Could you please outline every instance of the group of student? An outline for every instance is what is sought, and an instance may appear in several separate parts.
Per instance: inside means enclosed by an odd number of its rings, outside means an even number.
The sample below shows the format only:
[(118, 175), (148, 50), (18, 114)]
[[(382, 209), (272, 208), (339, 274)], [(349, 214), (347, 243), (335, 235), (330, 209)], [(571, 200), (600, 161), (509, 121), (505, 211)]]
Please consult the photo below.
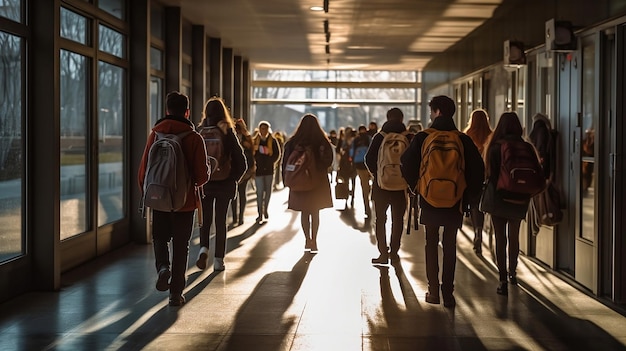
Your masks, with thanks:
[[(367, 211), (369, 207), (369, 179), (371, 179), (371, 196), (375, 212), (375, 232), (379, 255), (372, 259), (372, 264), (381, 265), (398, 258), (409, 196), (417, 196), (419, 200), (419, 221), (425, 228), (426, 241), (425, 252), (428, 289), (425, 298), (426, 302), (451, 307), (456, 305), (454, 294), (454, 278), (456, 261), (456, 235), (463, 222), (464, 213), (470, 215), (475, 232), (474, 249), (477, 255), (482, 255), (482, 235), (485, 212), (490, 213), (496, 239), (496, 257), (500, 280), (496, 292), (501, 295), (508, 295), (508, 283), (517, 284), (516, 272), (519, 250), (519, 231), (521, 220), (525, 218), (531, 198), (544, 189), (549, 173), (544, 171), (548, 157), (540, 157), (540, 152), (524, 138), (521, 122), (515, 112), (506, 112), (501, 115), (495, 128), (491, 128), (487, 112), (481, 108), (472, 112), (468, 126), (463, 132), (458, 130), (453, 119), (456, 103), (447, 96), (436, 96), (429, 103), (431, 124), (427, 130), (409, 133), (403, 122), (403, 112), (397, 108), (389, 109), (385, 123), (368, 141), (369, 145), (362, 161), (367, 174), (362, 177), (368, 184), (362, 186)], [(311, 190), (290, 189), (288, 208), (302, 212), (301, 220), (305, 239), (305, 250), (317, 251), (317, 230), (319, 226), (319, 210), (333, 206), (329, 179), (319, 175), (321, 181)], [(292, 137), (286, 144), (283, 167), (289, 169), (290, 155), (298, 145), (305, 145), (316, 151), (317, 175), (332, 165), (332, 148), (341, 150), (342, 139), (335, 145), (331, 142), (334, 132), (327, 138), (314, 115), (306, 114)], [(399, 169), (403, 182), (398, 186), (386, 184), (388, 175), (380, 169), (387, 141), (392, 138), (399, 153)], [(350, 146), (339, 152), (339, 156), (355, 161), (357, 145), (356, 136), (342, 140)], [(452, 163), (452, 168), (442, 166), (442, 175), (432, 174), (432, 167), (442, 162)], [(440, 236), (443, 248), (443, 267), (440, 281), (438, 254)], [(388, 239), (386, 228), (388, 209), (391, 214), (391, 232)], [(342, 174), (340, 160), (337, 181), (350, 178), (350, 174)], [(545, 116), (539, 115), (534, 118), (535, 125), (546, 122)], [(366, 135), (367, 131), (362, 125), (358, 135)], [(442, 150), (446, 150), (447, 156), (434, 156)], [(502, 173), (505, 167), (514, 167), (513, 171)], [(510, 166), (508, 162), (527, 162)], [(536, 186), (528, 188), (534, 181)]]
[[(205, 105), (201, 122), (196, 126), (189, 120), (188, 97), (174, 91), (166, 99), (167, 115), (156, 123), (148, 138), (138, 176), (139, 186), (144, 191), (151, 147), (162, 135), (193, 131), (180, 142), (187, 163), (190, 167), (193, 186), (188, 189), (184, 206), (170, 210), (153, 210), (153, 241), (158, 290), (170, 292), (170, 306), (181, 306), (184, 302), (185, 273), (195, 211), (201, 209), (200, 252), (195, 265), (204, 270), (208, 264), (209, 244), (209, 231), (213, 222), (216, 229), (214, 270), (224, 270), (227, 212), (231, 204), (233, 213), (241, 225), (246, 202), (231, 203), (238, 191), (240, 200), (245, 198), (246, 183), (254, 175), (257, 194), (258, 223), (267, 220), (269, 203), (277, 162), (285, 186), (289, 188), (287, 208), (299, 212), (304, 239), (304, 249), (315, 254), (318, 250), (317, 239), (320, 221), (320, 210), (334, 206), (328, 172), (338, 157), (349, 158), (361, 180), (366, 215), (370, 216), (369, 188), (375, 212), (375, 233), (379, 255), (371, 260), (373, 265), (387, 264), (398, 257), (409, 195), (419, 199), (419, 222), (425, 227), (426, 239), (425, 252), (428, 287), (425, 301), (439, 305), (441, 297), (445, 307), (454, 307), (454, 276), (456, 261), (456, 234), (462, 224), (464, 213), (470, 213), (475, 231), (474, 250), (481, 255), (484, 212), (490, 212), (496, 239), (496, 257), (500, 278), (497, 294), (507, 295), (507, 283), (517, 284), (516, 270), (519, 247), (519, 228), (533, 194), (500, 189), (502, 164), (507, 158), (502, 152), (504, 143), (515, 141), (529, 146), (540, 163), (535, 148), (524, 140), (522, 126), (515, 112), (504, 112), (492, 132), (487, 113), (480, 109), (472, 112), (468, 126), (463, 133), (457, 130), (453, 118), (457, 104), (447, 96), (436, 96), (429, 103), (431, 124), (428, 129), (412, 134), (407, 132), (402, 111), (397, 108), (390, 109), (380, 130), (375, 123), (368, 129), (362, 126), (352, 140), (339, 138), (334, 144), (333, 133), (326, 134), (315, 115), (306, 113), (282, 147), (272, 135), (269, 122), (260, 121), (255, 137), (250, 136), (242, 119), (234, 121), (221, 98), (210, 98)], [(223, 138), (222, 146), (227, 162), (210, 157), (212, 146), (202, 134), (208, 128), (218, 128)], [(445, 168), (445, 176), (436, 176), (432, 164), (440, 164), (452, 156), (433, 156), (443, 150), (456, 150), (453, 168)], [(441, 283), (439, 277), (438, 248), (442, 226), (443, 262)], [(391, 231), (388, 245), (386, 229), (387, 212), (391, 211)], [(211, 179), (225, 166), (229, 169), (227, 175)], [(485, 195), (490, 184), (496, 194)], [(167, 244), (172, 240), (172, 263)], [(367, 143), (366, 151), (357, 148)], [(508, 240), (508, 269), (506, 254)]]
[[(214, 270), (222, 272), (225, 268), (224, 258), (226, 247), (227, 219), (229, 208), (233, 217), (233, 224), (242, 225), (247, 201), (247, 183), (254, 178), (257, 198), (258, 222), (267, 221), (269, 203), (272, 191), (276, 164), (281, 156), (280, 142), (272, 135), (270, 123), (266, 121), (259, 122), (255, 135), (250, 134), (243, 119), (233, 119), (223, 99), (216, 97), (209, 98), (204, 106), (201, 120), (196, 126), (190, 121), (189, 98), (178, 92), (170, 92), (166, 98), (166, 116), (157, 121), (148, 137), (138, 172), (138, 181), (142, 197), (142, 205), (152, 209), (152, 237), (157, 275), (156, 290), (170, 292), (169, 305), (179, 306), (185, 303), (183, 292), (185, 286), (189, 244), (194, 224), (194, 214), (198, 215), (197, 222), (200, 226), (200, 248), (196, 264), (199, 269), (207, 269), (211, 226), (215, 226)], [(170, 184), (185, 178), (186, 184)]]

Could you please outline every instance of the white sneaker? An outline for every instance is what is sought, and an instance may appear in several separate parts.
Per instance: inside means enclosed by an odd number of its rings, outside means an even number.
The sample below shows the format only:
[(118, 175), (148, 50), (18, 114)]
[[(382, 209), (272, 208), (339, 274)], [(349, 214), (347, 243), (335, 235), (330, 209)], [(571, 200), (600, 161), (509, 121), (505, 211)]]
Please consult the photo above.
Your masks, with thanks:
[(200, 250), (198, 256), (196, 263), (196, 265), (199, 269), (203, 270), (207, 268), (208, 262), (208, 254), (209, 250), (208, 248), (203, 246)]
[(214, 264), (214, 270), (217, 271), (224, 271), (225, 269), (224, 258), (221, 258), (215, 257)]

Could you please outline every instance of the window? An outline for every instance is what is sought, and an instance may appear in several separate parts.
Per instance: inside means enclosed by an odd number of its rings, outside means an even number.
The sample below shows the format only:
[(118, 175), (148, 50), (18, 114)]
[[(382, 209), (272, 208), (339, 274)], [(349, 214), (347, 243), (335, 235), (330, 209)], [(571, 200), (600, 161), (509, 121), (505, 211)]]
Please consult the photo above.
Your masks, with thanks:
[(99, 105), (98, 114), (99, 145), (98, 190), (98, 225), (100, 226), (124, 218), (124, 198), (123, 185), (124, 165), (123, 159), (124, 151), (125, 81), (125, 73), (122, 68), (103, 62), (99, 62), (98, 69), (99, 80), (98, 85), (98, 101)]
[(17, 22), (22, 22), (22, 1), (18, 0), (2, 0), (0, 3), (0, 16), (10, 19)]
[(121, 58), (125, 58), (126, 54), (126, 41), (124, 35), (107, 27), (103, 25), (99, 25), (99, 48), (100, 50)]
[(61, 217), (60, 222), (62, 240), (86, 231), (89, 224), (87, 220), (88, 208), (87, 196), (88, 184), (87, 178), (88, 154), (88, 123), (89, 59), (84, 56), (61, 49), (60, 86), (61, 119), (60, 124), (61, 142), (61, 163), (60, 167), (61, 185), (60, 211)]
[(120, 19), (125, 19), (125, 0), (99, 0), (98, 3), (99, 8), (116, 17)]
[(61, 23), (60, 34), (62, 38), (68, 39), (85, 45), (89, 45), (90, 31), (90, 21), (85, 17), (64, 8), (61, 8)]
[(22, 88), (24, 72), (23, 60), (24, 56), (23, 40), (19, 37), (0, 31), (0, 79), (3, 83), (0, 87), (0, 228), (0, 261), (11, 259), (24, 253), (25, 249), (23, 237), (23, 204), (24, 146), (22, 132), (22, 122), (24, 117)]

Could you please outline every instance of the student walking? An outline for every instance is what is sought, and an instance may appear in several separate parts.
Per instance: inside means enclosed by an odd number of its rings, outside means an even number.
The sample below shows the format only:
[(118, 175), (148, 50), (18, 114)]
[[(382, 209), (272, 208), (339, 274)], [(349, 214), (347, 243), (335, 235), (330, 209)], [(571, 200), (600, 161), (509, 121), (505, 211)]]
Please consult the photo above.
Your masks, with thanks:
[(236, 199), (231, 204), (231, 210), (233, 218), (233, 225), (242, 225), (244, 222), (244, 214), (247, 203), (247, 189), (249, 180), (253, 178), (256, 168), (253, 152), (253, 143), (252, 138), (247, 128), (244, 120), (240, 118), (235, 121), (235, 129), (237, 137), (244, 151), (244, 154), (246, 158), (247, 169), (246, 171), (238, 183)]
[[(468, 136), (457, 130), (453, 118), (456, 107), (455, 101), (446, 96), (436, 96), (429, 102), (432, 127), (417, 134), (402, 157), (402, 173), (411, 189), (416, 189), (420, 196), (420, 223), (425, 226), (426, 236), (425, 254), (428, 291), (425, 298), (427, 303), (440, 304), (440, 290), (446, 307), (453, 307), (457, 304), (453, 295), (456, 260), (456, 234), (462, 224), (463, 212), (468, 200), (479, 195), (482, 186), (484, 175), (484, 164), (476, 146)], [(440, 227), (443, 227), (443, 267), (440, 288), (438, 255), (438, 247), (440, 235)], [(434, 167), (435, 163), (441, 167)]]
[(203, 212), (203, 225), (200, 229), (200, 249), (196, 264), (199, 269), (206, 269), (208, 262), (210, 231), (212, 224), (215, 223), (215, 249), (214, 270), (222, 272), (225, 268), (224, 260), (226, 247), (227, 219), (227, 213), (232, 200), (235, 196), (238, 182), (247, 169), (245, 157), (241, 146), (234, 132), (234, 123), (229, 111), (222, 98), (212, 97), (205, 104), (202, 119), (198, 125), (198, 130), (203, 137), (207, 148), (207, 155), (214, 170), (209, 180), (204, 186), (204, 196), (202, 200)]
[[(380, 155), (386, 148), (380, 146), (385, 143), (386, 138), (395, 137), (391, 148), (401, 154), (409, 143), (405, 136), (406, 128), (403, 122), (403, 112), (397, 108), (393, 108), (387, 111), (387, 120), (383, 125), (380, 132), (376, 133), (365, 156), (365, 164), (373, 178), (372, 193), (372, 200), (374, 204), (375, 216), (375, 231), (379, 256), (372, 259), (372, 264), (387, 264), (390, 258), (397, 258), (400, 247), (404, 224), (404, 216), (407, 206), (407, 186), (398, 170), (397, 174), (402, 184), (395, 186), (387, 186), (382, 178), (385, 165), (381, 164), (385, 158)], [(387, 246), (387, 235), (386, 231), (387, 211), (391, 207), (391, 224), (390, 247)]]
[(255, 180), (258, 216), (255, 222), (260, 223), (269, 218), (268, 209), (272, 191), (272, 184), (274, 176), (275, 166), (281, 156), (281, 150), (278, 142), (272, 135), (270, 123), (266, 121), (261, 121), (258, 125), (258, 132), (253, 138), (253, 149), (256, 166)]
[[(189, 242), (193, 229), (194, 213), (200, 200), (197, 196), (196, 188), (206, 183), (209, 177), (209, 167), (207, 163), (205, 147), (201, 136), (195, 132), (193, 124), (189, 119), (189, 102), (188, 97), (177, 92), (170, 92), (166, 98), (166, 116), (156, 122), (147, 140), (138, 173), (138, 180), (139, 186), (143, 193), (145, 176), (151, 148), (154, 143), (165, 134), (186, 134), (180, 144), (191, 180), (189, 188), (180, 190), (186, 193), (184, 204), (181, 208), (171, 211), (152, 210), (152, 235), (155, 258), (155, 264), (158, 275), (156, 285), (158, 291), (170, 291), (169, 306), (179, 306), (185, 303), (183, 293), (186, 283), (185, 273), (187, 268)], [(172, 255), (171, 262), (169, 248), (171, 240)]]
[[(496, 292), (501, 295), (508, 295), (507, 276), (512, 285), (517, 285), (516, 269), (519, 255), (519, 232), (521, 220), (526, 217), (530, 198), (536, 190), (531, 190), (530, 194), (518, 184), (504, 186), (510, 179), (506, 170), (508, 162), (521, 162), (529, 159), (534, 166), (530, 167), (524, 165), (525, 169), (533, 168), (542, 190), (541, 181), (545, 187), (545, 180), (535, 148), (523, 139), (523, 129), (516, 112), (505, 112), (501, 116), (489, 142), (486, 147), (485, 157), (487, 186), (480, 205), (482, 210), (490, 214), (495, 234), (496, 252), (496, 258), (499, 274), (499, 283)], [(508, 244), (508, 271), (507, 268), (507, 242)], [(524, 183), (529, 184), (533, 181), (526, 181)]]
[[(486, 143), (492, 134), (492, 129), (489, 123), (489, 117), (487, 113), (484, 109), (477, 109), (471, 112), (468, 125), (464, 131), (472, 140), (476, 146), (480, 154), (483, 155)], [(474, 232), (473, 249), (478, 256), (482, 255), (482, 238), (484, 223), (484, 213), (479, 210), (479, 196), (469, 200), (470, 212), (470, 216)]]
[(365, 216), (368, 220), (371, 216), (370, 199), (370, 194), (371, 188), (370, 184), (371, 176), (365, 164), (365, 154), (366, 154), (372, 139), (368, 134), (365, 125), (361, 125), (358, 129), (358, 133), (352, 142), (350, 149), (350, 156), (352, 159), (357, 175), (359, 178), (362, 192), (362, 196), (365, 212)]
[[(290, 139), (285, 143), (282, 168), (285, 185), (289, 187), (288, 209), (301, 212), (301, 224), (305, 238), (305, 250), (315, 254), (318, 250), (317, 239), (319, 224), (319, 210), (326, 208), (331, 208), (333, 204), (327, 170), (332, 164), (333, 160), (334, 148), (321, 127), (316, 116), (311, 114), (307, 114), (303, 116)], [(312, 178), (294, 179), (295, 173), (300, 171), (296, 167), (297, 160), (305, 160), (310, 154), (311, 160), (300, 162), (303, 167), (310, 164), (306, 171), (300, 172), (304, 177), (307, 172)], [(306, 189), (296, 190), (301, 183)], [(306, 150), (311, 150), (308, 155)]]

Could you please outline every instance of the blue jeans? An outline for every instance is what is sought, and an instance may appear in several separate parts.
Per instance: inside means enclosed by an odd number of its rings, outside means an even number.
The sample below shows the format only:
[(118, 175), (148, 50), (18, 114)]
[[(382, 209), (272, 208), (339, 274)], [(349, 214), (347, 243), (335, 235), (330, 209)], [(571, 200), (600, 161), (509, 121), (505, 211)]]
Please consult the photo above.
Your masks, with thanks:
[(261, 219), (264, 214), (267, 214), (268, 207), (272, 191), (273, 174), (260, 176), (258, 174), (255, 178), (258, 214)]

